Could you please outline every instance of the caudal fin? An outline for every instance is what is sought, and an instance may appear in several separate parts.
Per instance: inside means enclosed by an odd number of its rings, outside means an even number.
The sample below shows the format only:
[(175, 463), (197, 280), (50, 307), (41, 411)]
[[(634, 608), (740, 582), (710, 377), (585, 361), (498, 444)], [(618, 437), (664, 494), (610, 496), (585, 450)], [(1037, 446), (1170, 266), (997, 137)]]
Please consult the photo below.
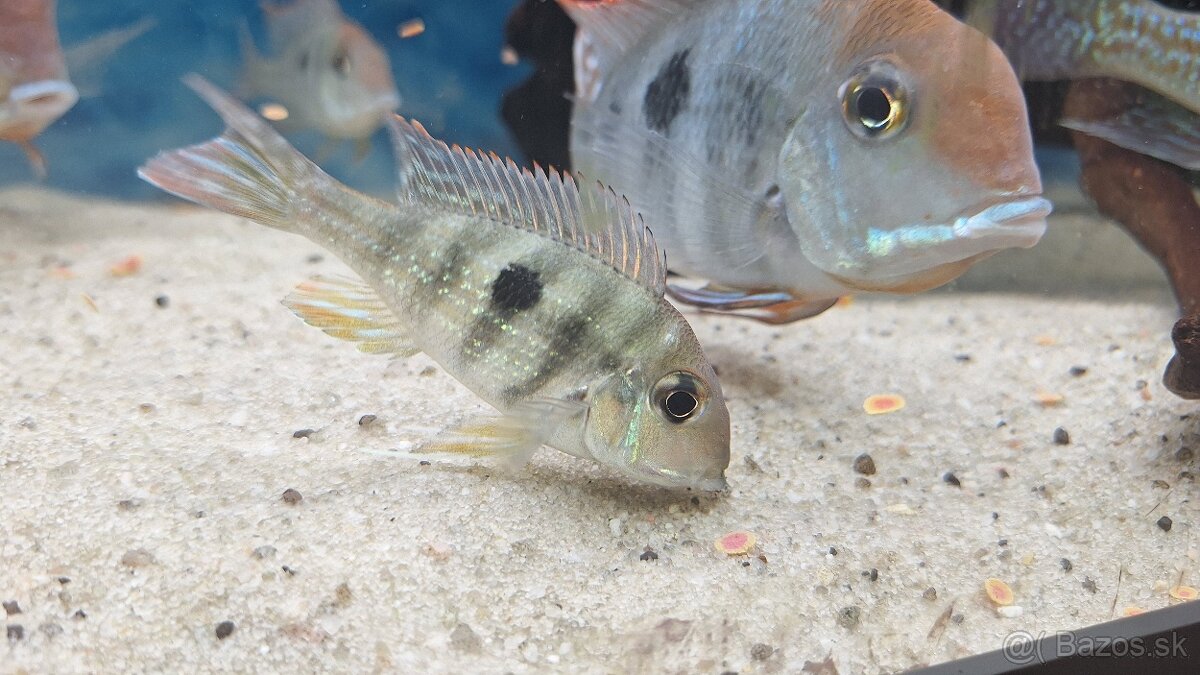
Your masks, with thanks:
[(239, 102), (198, 75), (190, 74), (183, 81), (205, 100), (223, 119), (228, 127), (221, 136), (201, 144), (161, 153), (138, 169), (139, 177), (166, 191), (188, 200), (281, 230), (299, 231), (304, 222), (297, 214), (298, 198), (316, 183), (333, 180), (296, 150), (268, 124)]

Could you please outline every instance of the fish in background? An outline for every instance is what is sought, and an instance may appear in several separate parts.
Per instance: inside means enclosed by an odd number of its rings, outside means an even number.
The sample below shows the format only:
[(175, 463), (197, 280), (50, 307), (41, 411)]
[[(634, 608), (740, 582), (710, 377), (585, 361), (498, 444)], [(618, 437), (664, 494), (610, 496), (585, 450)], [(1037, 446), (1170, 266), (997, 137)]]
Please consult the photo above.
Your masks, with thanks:
[(55, 5), (53, 0), (3, 0), (0, 4), (0, 139), (15, 143), (21, 147), (39, 178), (46, 176), (46, 162), (42, 154), (33, 144), (33, 139), (74, 105), (80, 96), (69, 78), (65, 57), (60, 44), (55, 19)]
[(1100, 117), (1066, 117), (1058, 121), (1062, 126), (1107, 140), (1113, 144), (1193, 170), (1200, 170), (1200, 52), (1200, 14), (1173, 9), (1151, 0), (974, 0), (967, 5), (965, 21), (991, 36), (1006, 53), (1022, 80), (1045, 81), (1107, 77), (1136, 84), (1146, 89), (1129, 104)]
[(246, 24), (241, 25), (240, 40), (244, 66), (239, 93), (242, 98), (264, 98), (284, 106), (287, 111), (286, 125), (317, 130), (331, 140), (356, 141), (358, 156), (365, 154), (371, 136), (402, 102), (393, 80), (387, 54), (360, 25), (346, 18), (334, 0), (293, 0), (285, 4), (262, 3), (268, 33), (269, 55), (259, 54)]
[(38, 178), (46, 178), (47, 162), (32, 140), (63, 115), (80, 99), (98, 95), (103, 72), (115, 52), (153, 27), (156, 22), (151, 18), (144, 18), (128, 26), (103, 32), (64, 51), (60, 45), (53, 0), (3, 0), (0, 4), (0, 139), (16, 143), (22, 148)]
[(977, 261), (1004, 248), (1033, 246), (1044, 232), (1050, 202), (1042, 198), (1022, 92), (1010, 65), (995, 44), (926, 0), (558, 0), (579, 27), (574, 48), (576, 84), (571, 143), (573, 169), (614, 185), (652, 225), (676, 272), (710, 281), (705, 288), (670, 287), (674, 298), (711, 310), (738, 313), (775, 324), (819, 314), (843, 294), (860, 291), (917, 292), (951, 281)]
[(470, 389), (503, 412), (501, 419), (469, 425), (431, 450), (507, 456), (522, 461), (542, 444), (612, 467), (634, 478), (665, 486), (723, 490), (729, 457), (729, 418), (718, 381), (690, 326), (663, 296), (665, 264), (649, 232), (627, 202), (595, 182), (579, 182), (553, 172), (519, 170), (513, 162), (436, 142), (419, 126), (390, 115), (388, 121), (399, 168), (399, 205), (380, 201), (342, 186), (286, 143), (264, 120), (197, 76), (187, 81), (220, 115), (228, 127), (222, 136), (202, 144), (161, 154), (139, 169), (139, 176), (172, 194), (279, 229), (299, 233), (328, 247), (360, 275), (362, 280), (316, 279), (300, 286), (284, 303), (308, 323), (369, 352), (410, 355), (422, 350)]

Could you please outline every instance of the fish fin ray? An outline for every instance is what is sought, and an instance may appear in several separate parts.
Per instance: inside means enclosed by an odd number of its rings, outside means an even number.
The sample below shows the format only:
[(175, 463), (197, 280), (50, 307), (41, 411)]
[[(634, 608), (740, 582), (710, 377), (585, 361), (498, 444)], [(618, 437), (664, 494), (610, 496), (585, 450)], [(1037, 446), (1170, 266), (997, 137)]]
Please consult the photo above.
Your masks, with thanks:
[[(420, 124), (394, 115), (388, 118), (388, 127), (399, 166), (398, 189), (401, 202), (419, 202), (466, 215), (484, 215), (498, 224), (532, 232), (572, 247), (590, 255), (660, 296), (664, 291), (666, 262), (649, 229), (627, 200), (603, 184), (552, 171), (521, 169), (493, 154), (478, 153), (432, 138)], [(623, 255), (618, 257), (615, 253), (616, 242), (628, 242)]]
[(357, 279), (317, 275), (300, 284), (283, 300), (283, 304), (307, 324), (321, 330), (332, 337), (356, 343), (361, 352), (377, 354), (389, 353), (409, 357), (420, 352), (405, 333), (402, 325), (372, 287)]
[(479, 417), (448, 431), (413, 452), (447, 454), (475, 457), (497, 457), (516, 467), (525, 464), (540, 447), (550, 441), (557, 430), (572, 417), (585, 413), (588, 407), (584, 403), (559, 399), (541, 398), (520, 402), (505, 414)]
[(68, 48), (64, 52), (64, 59), (80, 98), (93, 98), (101, 95), (103, 75), (115, 53), (156, 26), (158, 21), (153, 17), (145, 17), (127, 26), (104, 31)]
[(1105, 140), (1115, 145), (1168, 162), (1192, 171), (1200, 170), (1200, 115), (1161, 95), (1149, 91), (1139, 92), (1138, 101), (1118, 114), (1105, 119), (1082, 119), (1067, 117), (1060, 120), (1060, 124), (1069, 129)]

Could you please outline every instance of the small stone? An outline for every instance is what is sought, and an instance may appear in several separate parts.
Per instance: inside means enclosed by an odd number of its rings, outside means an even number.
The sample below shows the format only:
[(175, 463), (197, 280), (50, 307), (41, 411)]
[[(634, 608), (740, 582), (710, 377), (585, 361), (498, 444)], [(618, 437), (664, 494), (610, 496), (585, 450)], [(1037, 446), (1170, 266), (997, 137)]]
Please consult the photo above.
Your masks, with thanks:
[(315, 430), (306, 428), (307, 429), (301, 429), (293, 432), (293, 438), (308, 438), (312, 436), (315, 432)]
[(160, 308), (168, 308), (170, 301), (168, 296), (160, 294), (155, 299), (155, 304)]
[(864, 570), (861, 574), (864, 578), (868, 578), (870, 581), (874, 582), (878, 580), (879, 574), (877, 568), (872, 568), (869, 570)]
[(84, 609), (78, 609), (71, 617), (77, 620), (82, 620), (88, 618), (88, 615)]
[(1057, 427), (1053, 432), (1052, 439), (1054, 444), (1059, 445), (1068, 445), (1071, 441), (1069, 433), (1063, 427)]
[(150, 414), (156, 412), (156, 406), (151, 403), (143, 403), (138, 405), (139, 411), (144, 414)]
[(861, 476), (855, 479), (855, 487), (859, 489), (865, 489), (869, 488), (873, 485), (870, 480)]
[(8, 616), (17, 615), (23, 613), (16, 600), (11, 600), (2, 602), (3, 608)]
[(1072, 563), (1069, 559), (1064, 557), (1060, 559), (1059, 564), (1063, 571), (1068, 572), (1072, 571), (1073, 567)]
[(1000, 479), (1006, 479), (1010, 478), (1010, 474), (1007, 469), (1003, 468), (998, 468), (998, 475)]
[(1090, 577), (1085, 577), (1085, 580), (1081, 584), (1082, 588), (1093, 594), (1098, 592), (1098, 587), (1095, 581)]
[(856, 606), (848, 606), (843, 608), (838, 612), (837, 619), (838, 624), (847, 629), (852, 629), (858, 626), (861, 616), (861, 610)]
[(1088, 367), (1084, 366), (1076, 365), (1069, 368), (1069, 374), (1075, 377), (1079, 377), (1082, 376), (1088, 372)]
[(1172, 529), (1173, 523), (1172, 519), (1168, 516), (1164, 515), (1156, 522), (1157, 526), (1165, 532), (1168, 532)]
[(216, 637), (220, 640), (223, 640), (232, 635), (235, 629), (235, 624), (231, 621), (226, 620), (221, 622), (216, 625), (215, 632)]
[(7, 631), (6, 631), (8, 640), (12, 642), (19, 641), (24, 639), (24, 629), (22, 625), (18, 624), (11, 624), (7, 626)]
[(937, 590), (933, 587), (928, 587), (922, 594), (923, 599), (930, 601), (935, 601), (937, 598)]
[(155, 562), (155, 558), (150, 552), (145, 549), (133, 549), (126, 552), (121, 559), (121, 564), (127, 567), (136, 568), (149, 566)]
[(828, 550), (828, 553), (833, 556), (837, 556), (838, 555), (838, 551), (835, 546), (830, 546)]
[(942, 477), (943, 481), (950, 485), (957, 487), (961, 487), (961, 481), (954, 473), (950, 472), (946, 472)]
[(865, 475), (874, 475), (876, 472), (876, 466), (872, 457), (866, 453), (862, 453), (854, 459), (853, 466), (855, 472)]
[(956, 361), (964, 363), (972, 361), (972, 355), (965, 353), (959, 353), (954, 356)]
[(377, 421), (377, 416), (373, 414), (363, 414), (358, 420), (358, 425), (361, 427), (366, 427), (371, 425)]
[(750, 653), (752, 660), (759, 661), (764, 661), (768, 659), (774, 654), (775, 650), (772, 646), (764, 643), (756, 643), (751, 646)]
[(640, 554), (639, 559), (642, 561), (649, 561), (658, 560), (659, 556), (656, 552), (649, 547), (646, 547), (644, 551)]
[(301, 493), (293, 488), (287, 488), (282, 494), (281, 498), (284, 503), (294, 506), (303, 500)]
[(263, 560), (272, 558), (277, 554), (277, 550), (275, 547), (268, 545), (264, 545), (254, 548), (253, 555), (256, 559)]
[(952, 615), (950, 619), (954, 624), (958, 625), (963, 623), (965, 619), (965, 615), (961, 613), (957, 613)]
[(1170, 484), (1160, 479), (1156, 479), (1152, 481), (1152, 487), (1158, 489), (1170, 489)]
[(118, 509), (122, 511), (134, 511), (142, 505), (143, 500), (134, 498), (136, 499), (127, 499), (119, 501), (117, 504)]
[(1178, 449), (1175, 454), (1175, 460), (1182, 462), (1189, 462), (1193, 460), (1194, 456), (1194, 452), (1190, 447), (1184, 446)]
[(459, 651), (471, 653), (480, 653), (482, 646), (481, 639), (469, 625), (465, 623), (458, 623), (450, 634), (450, 646)]

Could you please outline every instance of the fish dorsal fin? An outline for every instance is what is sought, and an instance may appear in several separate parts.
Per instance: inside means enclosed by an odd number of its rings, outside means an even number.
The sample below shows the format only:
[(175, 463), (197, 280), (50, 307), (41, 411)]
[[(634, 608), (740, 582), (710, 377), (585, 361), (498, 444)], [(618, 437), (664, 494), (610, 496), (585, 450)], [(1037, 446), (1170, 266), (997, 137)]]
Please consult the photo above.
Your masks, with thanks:
[(283, 304), (306, 323), (320, 329), (332, 337), (358, 343), (358, 350), (368, 353), (391, 353), (409, 357), (420, 351), (404, 333), (400, 322), (372, 288), (355, 279), (315, 276), (301, 284), (283, 300)]
[(420, 124), (392, 115), (387, 122), (398, 163), (398, 193), (403, 202), (430, 204), (444, 210), (487, 218), (499, 224), (529, 231), (586, 253), (660, 296), (665, 288), (666, 261), (641, 217), (624, 198), (605, 185), (535, 166), (533, 171), (519, 168), (511, 159), (503, 160), (494, 153), (483, 154), (432, 138)]
[(587, 101), (595, 100), (599, 93), (604, 74), (610, 71), (614, 63), (631, 49), (656, 26), (702, 0), (559, 0), (560, 4), (578, 27), (574, 45), (575, 97)]

